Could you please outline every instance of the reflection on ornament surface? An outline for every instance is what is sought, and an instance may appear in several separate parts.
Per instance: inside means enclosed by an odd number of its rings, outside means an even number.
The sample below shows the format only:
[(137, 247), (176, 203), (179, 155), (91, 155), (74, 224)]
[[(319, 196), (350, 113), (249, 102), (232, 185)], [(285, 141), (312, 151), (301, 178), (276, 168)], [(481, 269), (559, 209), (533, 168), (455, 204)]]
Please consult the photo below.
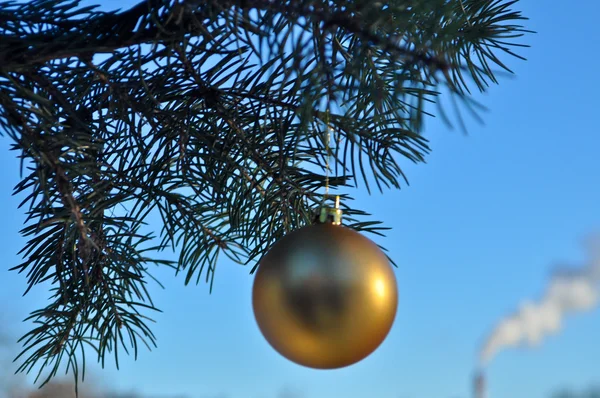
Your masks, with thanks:
[(263, 335), (273, 348), (289, 360), (308, 367), (323, 369), (339, 368), (358, 362), (372, 353), (383, 341), (391, 329), (397, 309), (398, 293), (394, 272), (386, 256), (375, 243), (357, 232), (346, 227), (324, 223), (307, 226), (290, 233), (277, 242), (261, 260), (256, 273), (253, 288), (253, 307), (256, 320)]

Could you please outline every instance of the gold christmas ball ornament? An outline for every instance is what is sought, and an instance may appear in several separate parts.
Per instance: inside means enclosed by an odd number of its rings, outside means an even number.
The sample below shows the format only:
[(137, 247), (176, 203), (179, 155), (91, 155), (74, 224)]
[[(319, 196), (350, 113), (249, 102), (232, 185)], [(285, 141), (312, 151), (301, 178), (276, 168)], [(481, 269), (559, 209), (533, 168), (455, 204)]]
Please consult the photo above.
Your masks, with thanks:
[(397, 309), (398, 293), (394, 272), (386, 256), (376, 244), (356, 231), (340, 225), (341, 212), (336, 204), (336, 209), (323, 209), (319, 223), (301, 228), (288, 234), (276, 243), (261, 260), (255, 275), (252, 297), (254, 314), (260, 330), (271, 346), (282, 355), (295, 363), (316, 369), (331, 369), (344, 367), (356, 363), (371, 354), (383, 341), (391, 329)]

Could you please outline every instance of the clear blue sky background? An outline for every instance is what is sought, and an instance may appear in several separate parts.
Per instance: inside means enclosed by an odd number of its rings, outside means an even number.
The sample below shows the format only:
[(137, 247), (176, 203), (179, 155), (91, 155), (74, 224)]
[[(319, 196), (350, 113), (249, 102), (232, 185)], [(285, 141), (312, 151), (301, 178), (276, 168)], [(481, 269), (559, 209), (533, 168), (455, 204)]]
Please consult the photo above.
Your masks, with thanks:
[[(154, 298), (164, 313), (156, 317), (155, 329), (160, 346), (151, 352), (142, 351), (137, 363), (130, 358), (122, 359), (120, 372), (111, 365), (103, 370), (93, 366), (94, 379), (111, 388), (137, 391), (150, 395), (184, 393), (194, 398), (284, 398), (286, 390), (304, 398), (469, 398), (476, 353), (483, 338), (501, 317), (514, 310), (523, 299), (540, 297), (552, 266), (561, 261), (578, 265), (585, 259), (580, 239), (600, 227), (600, 137), (598, 123), (600, 80), (600, 34), (597, 29), (600, 2), (593, 0), (571, 2), (524, 0), (515, 5), (531, 19), (526, 25), (539, 33), (526, 39), (533, 47), (522, 51), (529, 61), (511, 60), (517, 78), (507, 78), (479, 99), (491, 110), (484, 116), (485, 126), (469, 123), (469, 137), (448, 129), (441, 121), (428, 121), (426, 134), (434, 147), (426, 165), (405, 165), (411, 185), (402, 190), (369, 196), (361, 190), (356, 204), (394, 227), (386, 239), (378, 240), (390, 249), (399, 266), (396, 273), (401, 294), (397, 320), (386, 342), (371, 356), (353, 367), (332, 371), (309, 370), (289, 362), (272, 350), (261, 336), (252, 315), (250, 270), (223, 260), (217, 272), (214, 292), (210, 296), (206, 285), (184, 287), (182, 278), (176, 279), (166, 270), (155, 273), (166, 285), (166, 290), (154, 288)], [(542, 398), (561, 386), (583, 387), (600, 382), (600, 310), (567, 319), (563, 333), (547, 339), (538, 350), (504, 350), (487, 369), (491, 398)], [(25, 277), (5, 271), (20, 261), (16, 254), (24, 242), (18, 233), (24, 218), (10, 192), (18, 180), (18, 163), (6, 137), (0, 141), (2, 177), (0, 203), (5, 210), (0, 241), (3, 269), (0, 275), (1, 319), (18, 336), (31, 326), (18, 322), (32, 310), (44, 306), (48, 292), (38, 288), (22, 299)], [(104, 8), (127, 7), (132, 1), (104, 1)]]

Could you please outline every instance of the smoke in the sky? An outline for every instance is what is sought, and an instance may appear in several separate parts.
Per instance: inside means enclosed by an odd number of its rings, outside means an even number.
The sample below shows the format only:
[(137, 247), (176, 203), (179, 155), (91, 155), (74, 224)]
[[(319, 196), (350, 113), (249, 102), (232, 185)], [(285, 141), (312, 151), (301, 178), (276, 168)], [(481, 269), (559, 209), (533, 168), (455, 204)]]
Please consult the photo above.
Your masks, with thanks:
[(557, 333), (563, 325), (566, 316), (573, 313), (589, 311), (598, 305), (600, 297), (600, 235), (588, 241), (588, 262), (582, 267), (556, 270), (552, 275), (548, 286), (542, 299), (536, 302), (530, 301), (525, 302), (517, 312), (501, 321), (491, 334), (480, 352), (480, 360), (483, 365), (487, 364), (498, 352), (505, 348), (520, 346), (535, 346), (541, 343), (542, 339), (547, 335)]

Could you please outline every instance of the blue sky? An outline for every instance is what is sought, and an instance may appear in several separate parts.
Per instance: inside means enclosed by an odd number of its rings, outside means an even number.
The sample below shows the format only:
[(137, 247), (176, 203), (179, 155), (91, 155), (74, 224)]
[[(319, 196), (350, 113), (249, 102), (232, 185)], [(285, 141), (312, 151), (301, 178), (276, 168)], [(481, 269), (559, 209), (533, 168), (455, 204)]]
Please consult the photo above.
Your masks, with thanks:
[[(585, 259), (580, 240), (600, 227), (600, 187), (598, 183), (600, 139), (597, 120), (600, 85), (600, 56), (592, 48), (600, 42), (597, 26), (600, 1), (580, 0), (567, 7), (564, 3), (523, 0), (516, 5), (530, 20), (526, 26), (538, 32), (526, 40), (533, 47), (522, 51), (529, 61), (510, 60), (517, 77), (502, 79), (501, 84), (478, 99), (489, 108), (484, 125), (469, 123), (469, 136), (450, 130), (441, 121), (429, 120), (425, 129), (433, 150), (426, 165), (405, 164), (411, 187), (369, 196), (361, 189), (356, 204), (394, 227), (385, 239), (379, 239), (399, 265), (396, 271), (400, 295), (398, 314), (390, 336), (372, 356), (354, 366), (334, 371), (318, 371), (297, 366), (275, 353), (261, 336), (252, 315), (250, 269), (223, 260), (218, 269), (212, 296), (205, 285), (183, 287), (183, 278), (174, 278), (167, 269), (155, 273), (166, 285), (165, 291), (155, 287), (152, 295), (164, 313), (157, 316), (158, 349), (142, 352), (137, 361), (123, 357), (119, 372), (110, 364), (105, 370), (92, 366), (93, 379), (108, 387), (154, 395), (180, 393), (195, 398), (284, 398), (286, 390), (303, 398), (469, 398), (477, 349), (498, 319), (515, 310), (522, 300), (541, 296), (551, 267), (561, 262), (580, 264)], [(569, 318), (562, 333), (549, 338), (536, 350), (506, 350), (496, 357), (487, 370), (490, 398), (542, 398), (561, 386), (581, 388), (600, 381), (600, 310)], [(9, 196), (18, 180), (18, 162), (8, 150), (8, 137), (0, 140), (0, 166), (4, 172), (0, 188), (0, 204), (5, 210), (0, 245), (4, 265), (0, 280), (1, 318), (17, 336), (28, 330), (29, 325), (19, 323), (31, 310), (44, 306), (48, 292), (38, 288), (22, 299), (25, 277), (5, 270), (21, 261), (15, 254), (25, 243), (18, 233), (25, 216), (15, 208), (20, 200)], [(133, 1), (105, 1), (104, 7), (128, 6)]]

